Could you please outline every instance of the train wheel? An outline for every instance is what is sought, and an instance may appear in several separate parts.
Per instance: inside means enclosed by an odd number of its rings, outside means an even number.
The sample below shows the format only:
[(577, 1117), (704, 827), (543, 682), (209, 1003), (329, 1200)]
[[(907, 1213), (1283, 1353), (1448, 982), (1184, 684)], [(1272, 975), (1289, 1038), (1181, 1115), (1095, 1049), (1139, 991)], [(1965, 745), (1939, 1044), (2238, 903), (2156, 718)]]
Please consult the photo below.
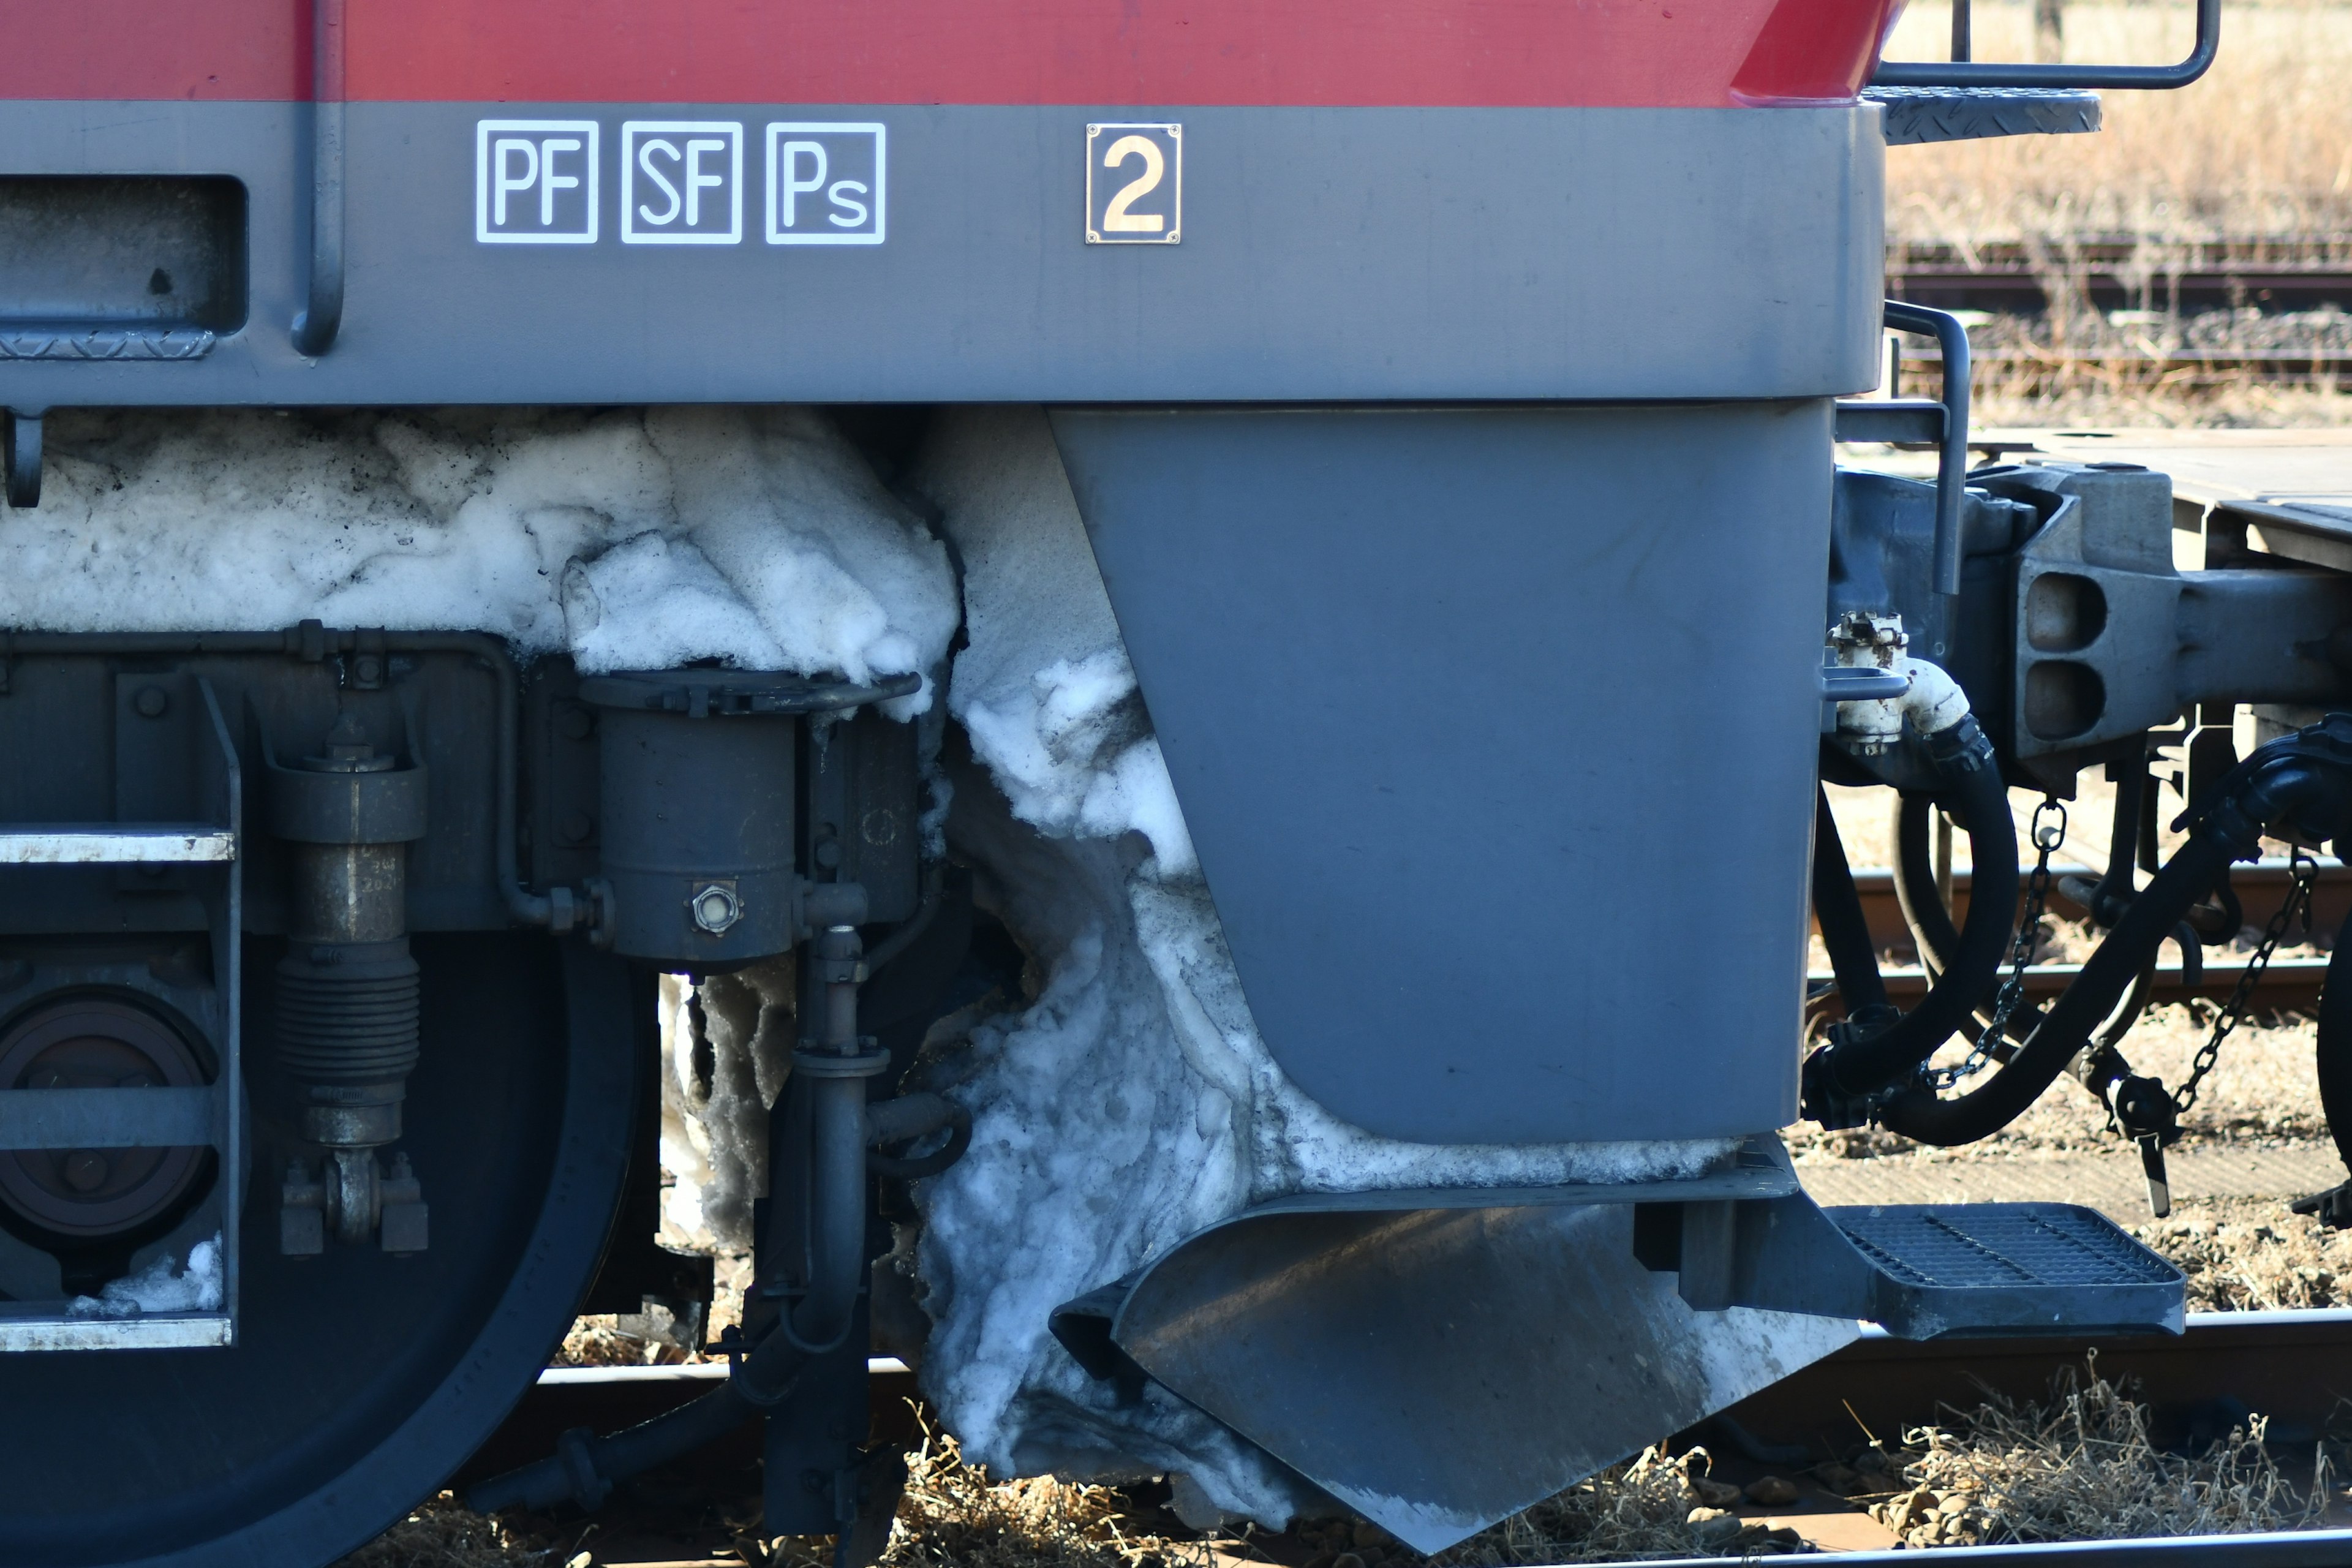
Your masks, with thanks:
[(232, 1350), (0, 1355), (0, 1562), (15, 1567), (316, 1568), (364, 1542), (447, 1478), (518, 1401), (562, 1336), (595, 1269), (620, 1196), (633, 1110), (632, 1053), (652, 1000), (620, 963), (536, 936), (415, 938), (425, 983), (424, 1062), (410, 1081), (404, 1141), (431, 1206), (431, 1249), (413, 1258), (331, 1245), (324, 1258), (279, 1257), (266, 1076), (269, 954), (249, 956), (245, 1057), (254, 1067), (257, 1156), (245, 1199), (240, 1342)]

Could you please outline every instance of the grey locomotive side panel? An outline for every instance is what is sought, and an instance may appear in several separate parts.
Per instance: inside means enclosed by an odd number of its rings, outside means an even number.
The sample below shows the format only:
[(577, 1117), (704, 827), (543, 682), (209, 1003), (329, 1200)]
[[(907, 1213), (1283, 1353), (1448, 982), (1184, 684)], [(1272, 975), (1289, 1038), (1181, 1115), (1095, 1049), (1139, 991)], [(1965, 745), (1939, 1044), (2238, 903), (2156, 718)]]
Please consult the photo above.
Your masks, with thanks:
[[(1674, 407), (1422, 411), (1067, 411), (1055, 432), (1251, 1006), (1272, 1052), (1301, 1087), (1342, 1117), (1381, 1135), (1441, 1143), (1704, 1137), (1780, 1126), (1793, 1118), (1803, 953), (1831, 468), (1827, 402)], [(1694, 906), (1709, 911), (1704, 972), (1668, 963)]]
[[(0, 174), (194, 173), (235, 174), (249, 191), (250, 317), (200, 356), (169, 363), (0, 358), (0, 402), (26, 410), (72, 405), (774, 400), (1165, 400), (1774, 397), (1855, 392), (1875, 376), (1882, 151), (1874, 106), (1756, 110), (1390, 110), (357, 104), (348, 107), (348, 297), (341, 338), (316, 362), (295, 353), (287, 332), (308, 288), (308, 109), (270, 104), (0, 103)], [(774, 243), (765, 208), (778, 147), (768, 128), (806, 122), (872, 122), (887, 130), (887, 190), (864, 193), (880, 210), (840, 244)], [(740, 126), (740, 174), (713, 153), (708, 201), (740, 203), (737, 237), (648, 244), (623, 234), (628, 125), (651, 120)], [(595, 237), (565, 244), (486, 240), (478, 226), (478, 172), (500, 136), (485, 123), (520, 121), (593, 127), (593, 148), (556, 148), (547, 167), (594, 177)], [(1181, 243), (1087, 244), (1087, 125), (1104, 119), (1181, 124)], [(589, 187), (523, 184), (539, 153), (511, 151), (509, 202), (586, 203)], [(667, 211), (667, 188), (636, 174), (631, 223)], [(0, 331), (27, 324), (0, 280)]]

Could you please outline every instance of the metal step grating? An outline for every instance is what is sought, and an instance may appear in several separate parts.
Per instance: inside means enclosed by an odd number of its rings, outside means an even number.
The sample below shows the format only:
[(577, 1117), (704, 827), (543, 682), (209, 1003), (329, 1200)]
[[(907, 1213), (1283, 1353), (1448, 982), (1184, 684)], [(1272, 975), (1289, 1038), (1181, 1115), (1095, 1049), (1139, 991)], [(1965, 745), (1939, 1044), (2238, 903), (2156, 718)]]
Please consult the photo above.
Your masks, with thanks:
[(2020, 1289), (2178, 1284), (2181, 1277), (2172, 1266), (2094, 1210), (2058, 1204), (1990, 1204), (1956, 1206), (1854, 1206), (1826, 1210), (1850, 1240), (1883, 1271), (1906, 1284), (1934, 1289)]

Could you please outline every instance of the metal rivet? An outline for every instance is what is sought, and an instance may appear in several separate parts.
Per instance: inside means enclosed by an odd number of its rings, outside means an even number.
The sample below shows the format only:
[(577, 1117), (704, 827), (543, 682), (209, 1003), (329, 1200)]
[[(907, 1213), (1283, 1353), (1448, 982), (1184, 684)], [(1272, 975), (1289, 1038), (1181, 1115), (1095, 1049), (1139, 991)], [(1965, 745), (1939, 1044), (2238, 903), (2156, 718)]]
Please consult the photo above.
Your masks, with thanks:
[(134, 710), (141, 716), (151, 719), (160, 718), (168, 710), (169, 697), (162, 688), (151, 685), (139, 689), (133, 699)]

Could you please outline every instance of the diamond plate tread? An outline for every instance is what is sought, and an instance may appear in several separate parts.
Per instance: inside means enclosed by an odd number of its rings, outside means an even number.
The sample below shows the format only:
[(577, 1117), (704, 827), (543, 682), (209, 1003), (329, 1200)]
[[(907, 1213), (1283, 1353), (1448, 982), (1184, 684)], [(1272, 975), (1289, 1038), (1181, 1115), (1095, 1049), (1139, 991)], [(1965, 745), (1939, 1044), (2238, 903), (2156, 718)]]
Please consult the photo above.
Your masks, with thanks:
[(1884, 106), (1883, 134), (1887, 145), (1914, 144), (2024, 134), (2081, 133), (2100, 130), (2103, 110), (2095, 92), (2063, 89), (1890, 88), (1866, 89), (1863, 99)]
[(1877, 1268), (1905, 1284), (1938, 1289), (2031, 1289), (2177, 1284), (2181, 1277), (2172, 1266), (2094, 1211), (2065, 1205), (2027, 1204), (1946, 1206), (1856, 1206), (1825, 1212)]

